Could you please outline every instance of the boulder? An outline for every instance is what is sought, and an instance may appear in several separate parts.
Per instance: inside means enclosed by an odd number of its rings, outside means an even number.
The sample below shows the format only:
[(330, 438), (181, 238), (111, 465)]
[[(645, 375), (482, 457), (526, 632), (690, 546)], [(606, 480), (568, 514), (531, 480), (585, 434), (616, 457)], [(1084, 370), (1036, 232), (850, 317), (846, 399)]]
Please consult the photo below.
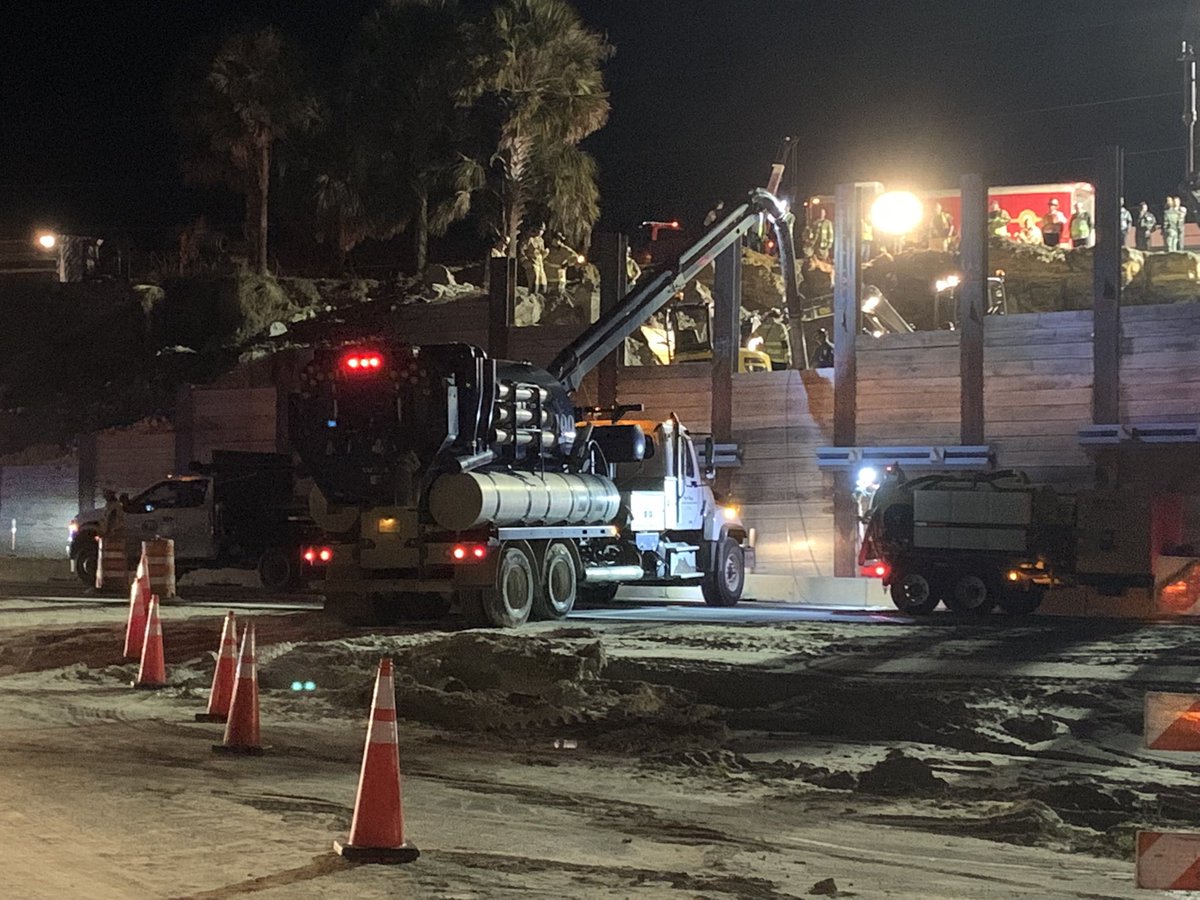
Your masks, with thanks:
[(516, 298), (513, 313), (513, 326), (518, 327), (526, 327), (536, 325), (541, 322), (545, 304), (542, 296), (519, 286), (516, 290)]
[(456, 285), (457, 282), (452, 272), (444, 265), (433, 264), (427, 267), (423, 275), (422, 280), (425, 285), (431, 287), (437, 285)]

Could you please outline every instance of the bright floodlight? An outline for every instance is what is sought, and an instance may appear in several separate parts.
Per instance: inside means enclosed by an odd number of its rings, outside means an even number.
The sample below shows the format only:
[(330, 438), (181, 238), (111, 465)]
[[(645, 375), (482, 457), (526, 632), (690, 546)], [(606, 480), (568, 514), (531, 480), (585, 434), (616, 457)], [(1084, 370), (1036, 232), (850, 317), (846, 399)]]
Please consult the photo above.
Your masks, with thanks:
[(875, 229), (890, 235), (904, 235), (913, 231), (923, 218), (923, 208), (919, 199), (912, 193), (901, 191), (883, 193), (875, 200), (870, 212), (870, 220)]
[(869, 466), (865, 466), (858, 470), (857, 479), (857, 487), (861, 492), (878, 486), (879, 480), (878, 471), (874, 468)]
[(54, 248), (57, 243), (57, 236), (51, 233), (42, 233), (37, 238), (37, 243), (44, 249), (49, 250)]

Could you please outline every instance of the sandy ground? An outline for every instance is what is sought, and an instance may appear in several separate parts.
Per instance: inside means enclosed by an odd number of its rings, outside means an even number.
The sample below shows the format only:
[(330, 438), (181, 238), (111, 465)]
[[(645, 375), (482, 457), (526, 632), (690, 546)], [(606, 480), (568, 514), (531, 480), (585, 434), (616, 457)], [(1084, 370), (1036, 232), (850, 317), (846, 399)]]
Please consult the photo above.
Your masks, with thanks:
[[(794, 623), (765, 625), (599, 624), (533, 627), (515, 634), (416, 625), (377, 635), (340, 626), (313, 612), (257, 615), (265, 758), (224, 758), (209, 751), (221, 728), (191, 721), (205, 703), (220, 620), (210, 609), (167, 608), (164, 625), (171, 688), (149, 694), (128, 689), (135, 668), (119, 658), (124, 610), (110, 603), (0, 600), (0, 832), (6, 897), (181, 897), (691, 898), (874, 897), (951, 898), (1095, 898), (1155, 896), (1133, 890), (1132, 836), (1138, 825), (1186, 829), (1198, 825), (1200, 758), (1141, 750), (1141, 706), (1147, 688), (1192, 690), (1200, 673), (1200, 631), (1178, 626), (1037, 620), (1021, 626)], [(405, 867), (351, 866), (330, 851), (348, 830), (375, 667), (384, 653), (395, 658), (407, 835), (423, 850), (419, 862)], [(314, 693), (292, 692), (294, 680), (314, 680)]]

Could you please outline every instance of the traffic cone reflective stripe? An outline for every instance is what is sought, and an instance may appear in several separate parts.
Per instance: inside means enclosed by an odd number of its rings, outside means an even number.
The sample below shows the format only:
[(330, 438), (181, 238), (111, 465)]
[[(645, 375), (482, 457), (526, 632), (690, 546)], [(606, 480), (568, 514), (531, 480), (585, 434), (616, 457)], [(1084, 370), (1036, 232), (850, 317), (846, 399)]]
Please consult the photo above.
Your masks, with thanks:
[(195, 718), (199, 721), (227, 722), (231, 704), (237, 664), (237, 631), (234, 611), (230, 611), (226, 616), (207, 709), (205, 713), (196, 714)]
[(137, 578), (130, 587), (130, 609), (127, 625), (123, 655), (131, 660), (140, 658), (144, 644), (148, 610), (148, 599), (150, 595), (148, 591), (144, 589), (143, 582)]
[(417, 859), (420, 851), (404, 839), (393, 670), (391, 659), (386, 658), (381, 661), (378, 673), (351, 829), (349, 843), (334, 842), (335, 851), (348, 859), (369, 862), (406, 863)]
[(263, 752), (260, 737), (259, 702), (256, 672), (255, 627), (251, 622), (244, 631), (223, 743), (213, 746), (213, 751), (257, 755)]
[(137, 679), (132, 683), (136, 688), (152, 689), (164, 687), (166, 683), (162, 632), (159, 614), (159, 601), (157, 595), (152, 595), (149, 602), (140, 664)]

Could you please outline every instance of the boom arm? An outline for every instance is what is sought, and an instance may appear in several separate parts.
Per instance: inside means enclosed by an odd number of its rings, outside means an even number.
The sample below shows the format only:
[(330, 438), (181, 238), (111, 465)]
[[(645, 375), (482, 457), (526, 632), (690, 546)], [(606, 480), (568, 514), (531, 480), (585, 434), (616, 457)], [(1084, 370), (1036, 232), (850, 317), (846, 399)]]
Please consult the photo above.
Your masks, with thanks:
[(577, 389), (586, 375), (619, 346), (651, 316), (664, 307), (669, 300), (695, 278), (725, 250), (739, 241), (757, 222), (760, 215), (765, 214), (775, 233), (788, 307), (798, 309), (795, 262), (792, 237), (781, 202), (766, 190), (756, 189), (747, 200), (716, 225), (696, 244), (687, 250), (674, 265), (670, 266), (623, 299), (612, 311), (602, 316), (561, 352), (547, 369), (570, 393)]

